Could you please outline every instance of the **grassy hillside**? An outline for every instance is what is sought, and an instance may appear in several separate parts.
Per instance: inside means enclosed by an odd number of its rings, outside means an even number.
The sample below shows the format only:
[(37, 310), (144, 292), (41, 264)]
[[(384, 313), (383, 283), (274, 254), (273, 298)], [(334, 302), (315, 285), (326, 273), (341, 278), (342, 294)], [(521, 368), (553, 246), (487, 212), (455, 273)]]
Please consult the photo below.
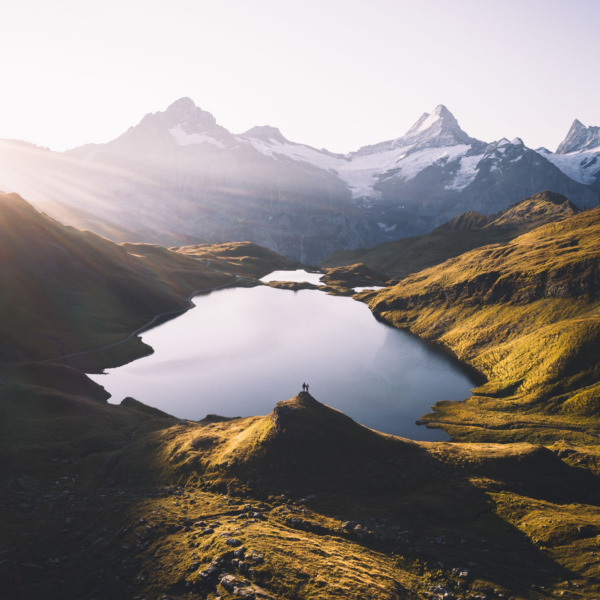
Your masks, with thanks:
[(474, 397), (464, 403), (440, 403), (427, 419), (447, 423), (444, 427), (459, 439), (500, 440), (567, 439), (596, 443), (600, 405), (600, 245), (600, 210), (593, 209), (564, 220), (540, 227), (507, 243), (485, 246), (405, 278), (400, 284), (369, 297), (369, 306), (379, 318), (443, 345), (459, 358), (486, 376), (487, 383), (476, 389)]
[(558, 456), (570, 454), (563, 448), (553, 451), (530, 444), (476, 444), (416, 443), (366, 429), (303, 392), (291, 400), (279, 403), (268, 416), (239, 419), (212, 418), (198, 423), (175, 420), (128, 400), (120, 407), (55, 398), (61, 419), (34, 408), (39, 398), (11, 405), (15, 417), (33, 413), (23, 434), (12, 434), (14, 453), (4, 457), (6, 478), (0, 496), (3, 510), (0, 514), (0, 580), (7, 597), (177, 598), (359, 600), (367, 598), (402, 599), (461, 598), (518, 599), (560, 596), (572, 599), (592, 598), (599, 593), (596, 533), (600, 532), (599, 483), (593, 472), (569, 465)]
[(386, 284), (387, 276), (377, 272), (363, 264), (354, 264), (350, 265), (330, 268), (326, 269), (325, 275), (320, 280), (329, 285), (352, 288), (358, 286), (382, 286)]
[(174, 249), (179, 253), (185, 256), (189, 256), (204, 262), (207, 266), (239, 275), (260, 278), (275, 270), (294, 270), (302, 267), (301, 264), (286, 258), (266, 248), (250, 242), (231, 242), (219, 244), (186, 246)]
[(320, 268), (330, 268), (362, 263), (373, 269), (382, 273), (389, 279), (401, 279), (407, 275), (441, 263), (472, 249), (492, 243), (506, 242), (541, 225), (573, 216), (579, 211), (568, 199), (561, 195), (546, 191), (519, 202), (496, 215), (486, 216), (473, 211), (459, 216), (429, 234), (391, 242), (369, 249), (364, 248), (348, 251), (337, 252), (319, 263)]

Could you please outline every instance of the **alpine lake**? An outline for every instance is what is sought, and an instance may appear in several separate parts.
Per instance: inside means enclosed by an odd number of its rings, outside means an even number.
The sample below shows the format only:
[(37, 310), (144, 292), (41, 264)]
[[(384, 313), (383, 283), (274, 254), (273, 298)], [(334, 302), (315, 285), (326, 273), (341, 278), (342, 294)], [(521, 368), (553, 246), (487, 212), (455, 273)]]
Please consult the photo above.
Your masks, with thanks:
[[(289, 399), (301, 391), (304, 383), (309, 384), (309, 393), (318, 400), (343, 412), (358, 422), (379, 431), (412, 439), (433, 441), (450, 439), (443, 431), (417, 425), (416, 421), (439, 400), (459, 400), (468, 397), (476, 382), (458, 363), (435, 347), (410, 334), (377, 321), (365, 304), (348, 297), (328, 295), (318, 290), (287, 290), (258, 285), (252, 288), (230, 288), (199, 295), (193, 298), (194, 308), (180, 316), (141, 334), (143, 341), (154, 349), (153, 354), (91, 378), (112, 394), (110, 401), (116, 403), (129, 396), (182, 419), (200, 420), (209, 414), (231, 417), (268, 414), (279, 401)], [(307, 281), (318, 284), (320, 274), (292, 271), (273, 273), (262, 281)]]

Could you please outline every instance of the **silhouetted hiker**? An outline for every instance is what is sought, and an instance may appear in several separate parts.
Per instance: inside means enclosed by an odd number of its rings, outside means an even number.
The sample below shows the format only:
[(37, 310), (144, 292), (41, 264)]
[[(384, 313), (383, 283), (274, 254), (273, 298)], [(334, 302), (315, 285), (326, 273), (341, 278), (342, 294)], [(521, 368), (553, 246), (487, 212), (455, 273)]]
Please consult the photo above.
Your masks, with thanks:
[(306, 393), (308, 393), (309, 389), (309, 385), (307, 384), (305, 384), (306, 389)]
[(305, 383), (302, 384), (302, 389), (303, 393), (307, 391), (307, 384)]

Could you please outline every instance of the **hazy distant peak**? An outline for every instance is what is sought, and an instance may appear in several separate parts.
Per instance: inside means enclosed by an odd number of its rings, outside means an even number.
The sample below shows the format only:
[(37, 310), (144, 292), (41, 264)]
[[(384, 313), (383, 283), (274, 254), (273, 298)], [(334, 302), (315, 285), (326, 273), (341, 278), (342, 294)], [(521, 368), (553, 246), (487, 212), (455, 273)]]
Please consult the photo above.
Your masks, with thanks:
[(230, 132), (218, 124), (212, 114), (196, 106), (193, 100), (187, 97), (183, 97), (174, 102), (165, 110), (145, 115), (139, 123), (111, 143), (121, 148), (119, 152), (132, 152), (150, 154), (163, 152), (164, 147), (174, 143), (179, 146), (193, 146), (206, 143), (220, 147), (234, 139)]
[(193, 100), (188, 97), (182, 97), (174, 102), (167, 108), (166, 113), (175, 114), (184, 114), (193, 112), (197, 108)]
[(190, 98), (184, 97), (170, 105), (162, 115), (169, 127), (175, 126), (179, 126), (184, 130), (190, 133), (195, 132), (206, 132), (211, 131), (216, 128), (221, 128), (217, 124), (216, 120), (212, 114), (197, 107)]
[(438, 105), (437, 105), (432, 114), (432, 115), (437, 117), (438, 118), (446, 118), (450, 117), (450, 118), (454, 119), (454, 117), (450, 111), (449, 111), (445, 105), (441, 104), (440, 104)]
[(571, 137), (583, 135), (587, 132), (587, 128), (583, 124), (582, 122), (577, 119), (575, 119), (572, 124), (566, 137), (563, 143), (567, 141)]
[(262, 126), (256, 126), (241, 134), (241, 137), (256, 139), (266, 142), (271, 141), (282, 143), (288, 143), (288, 141), (282, 134), (278, 128), (266, 125)]
[(565, 139), (559, 145), (556, 151), (557, 154), (566, 154), (579, 151), (589, 150), (600, 147), (600, 127), (591, 126), (586, 128), (578, 119), (575, 119)]

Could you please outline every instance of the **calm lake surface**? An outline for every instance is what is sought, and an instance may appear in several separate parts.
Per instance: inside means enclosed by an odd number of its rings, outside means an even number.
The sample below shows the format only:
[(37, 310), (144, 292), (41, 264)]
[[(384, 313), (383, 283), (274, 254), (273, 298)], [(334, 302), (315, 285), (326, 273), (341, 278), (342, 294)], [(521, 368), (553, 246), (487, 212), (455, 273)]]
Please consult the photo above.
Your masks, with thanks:
[(211, 413), (226, 416), (249, 416), (269, 413), (278, 401), (289, 399), (301, 391), (302, 382), (310, 384), (310, 393), (319, 401), (339, 409), (360, 423), (384, 432), (420, 440), (441, 440), (449, 438), (443, 432), (418, 426), (414, 423), (438, 400), (458, 400), (469, 396), (474, 382), (448, 358), (414, 336), (378, 322), (366, 305), (346, 297), (329, 296), (317, 290), (289, 291), (260, 286), (253, 288), (224, 289), (194, 298), (195, 308), (175, 319), (142, 334), (142, 339), (155, 350), (154, 354), (92, 378), (106, 388), (117, 404), (127, 395), (181, 418), (199, 420)]

